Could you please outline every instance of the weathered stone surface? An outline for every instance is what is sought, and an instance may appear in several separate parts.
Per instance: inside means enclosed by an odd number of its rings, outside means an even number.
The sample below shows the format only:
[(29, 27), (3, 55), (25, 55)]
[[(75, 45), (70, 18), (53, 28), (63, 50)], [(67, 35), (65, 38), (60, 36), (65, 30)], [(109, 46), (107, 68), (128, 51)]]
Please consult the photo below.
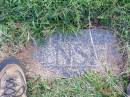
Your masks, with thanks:
[[(82, 75), (80, 74), (84, 74), (84, 72), (95, 69), (96, 71), (105, 72), (106, 72), (106, 69), (110, 69), (114, 72), (116, 73), (120, 72), (120, 65), (122, 65), (122, 61), (121, 56), (119, 52), (117, 41), (116, 37), (111, 33), (113, 32), (104, 29), (94, 28), (89, 30), (90, 29), (81, 30), (78, 34), (72, 35), (67, 35), (55, 34), (50, 37), (47, 39), (47, 43), (41, 47), (38, 47), (38, 49), (34, 51), (32, 55), (34, 60), (38, 61), (39, 62), (43, 65), (43, 68), (45, 68), (50, 71), (53, 71), (56, 76), (72, 77)], [(90, 37), (90, 30), (92, 34), (92, 37)], [(90, 40), (93, 39), (93, 41)]]

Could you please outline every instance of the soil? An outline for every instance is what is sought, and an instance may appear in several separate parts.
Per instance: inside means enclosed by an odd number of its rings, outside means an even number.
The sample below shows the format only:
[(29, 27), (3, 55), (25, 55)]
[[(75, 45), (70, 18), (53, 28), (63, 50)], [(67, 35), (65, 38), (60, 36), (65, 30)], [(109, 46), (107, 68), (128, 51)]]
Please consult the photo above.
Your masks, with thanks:
[(32, 59), (32, 52), (36, 50), (37, 48), (36, 47), (32, 45), (28, 45), (28, 46), (23, 48), (17, 53), (15, 55), (20, 61), (21, 59), (22, 64), (23, 62), (26, 68), (26, 74), (28, 78), (36, 77), (40, 77), (44, 79), (45, 78), (46, 79), (50, 77), (53, 77), (54, 73), (53, 75), (53, 72), (50, 71), (44, 68), (43, 68), (41, 64), (35, 60)]
[[(10, 46), (8, 45), (9, 46), (4, 46), (1, 48), (1, 52), (0, 55), (1, 53), (0, 59), (3, 60), (4, 58), (10, 56), (8, 55), (12, 55), (19, 59), (24, 65), (25, 67), (26, 72), (26, 76), (29, 78), (36, 77), (41, 77), (43, 79), (48, 79), (53, 78), (64, 77), (64, 76), (56, 74), (55, 69), (53, 69), (45, 68), (43, 62), (42, 64), (39, 60), (35, 60), (35, 58), (33, 56), (34, 52), (38, 51), (40, 47), (35, 46), (31, 43), (30, 43), (25, 46), (19, 47)], [(124, 65), (124, 61), (123, 63), (121, 54), (114, 55), (112, 50), (108, 51), (108, 50), (107, 48), (105, 52), (102, 52), (105, 48), (104, 49), (104, 45), (97, 45), (96, 48), (101, 48), (100, 50), (102, 53), (100, 55), (99, 60), (100, 58), (100, 62), (99, 64), (103, 63), (102, 64), (104, 65), (103, 68), (99, 66), (100, 67), (94, 67), (96, 66), (92, 67), (92, 65), (89, 69), (93, 68), (92, 69), (92, 71), (96, 72), (100, 72), (103, 71), (103, 73), (106, 72), (108, 72), (108, 70), (112, 70), (113, 74), (116, 74), (117, 75), (121, 73), (123, 69)]]

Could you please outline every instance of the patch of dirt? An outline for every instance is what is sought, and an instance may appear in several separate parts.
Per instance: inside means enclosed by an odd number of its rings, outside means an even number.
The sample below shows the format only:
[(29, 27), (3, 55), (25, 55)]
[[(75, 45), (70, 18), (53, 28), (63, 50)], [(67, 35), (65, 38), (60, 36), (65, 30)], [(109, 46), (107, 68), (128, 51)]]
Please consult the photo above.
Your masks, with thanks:
[(25, 47), (21, 46), (22, 47), (18, 46), (20, 47), (6, 45), (1, 47), (0, 50), (0, 61), (1, 61), (7, 57), (12, 56), (14, 56), (21, 61), (24, 66), (23, 66), (25, 70), (24, 70), (26, 75), (28, 79), (36, 77), (41, 77), (41, 79), (46, 79), (50, 78), (49, 79), (51, 78), (49, 77), (54, 78), (57, 76), (54, 76), (54, 72), (52, 71), (50, 71), (44, 68), (43, 67), (40, 63), (32, 59), (32, 55), (31, 55), (33, 51), (37, 49), (36, 47), (31, 44), (26, 45)]
[[(56, 78), (60, 76), (57, 76), (53, 70), (51, 72), (50, 68), (48, 71), (48, 69), (43, 67), (43, 64), (41, 64), (32, 58), (32, 53), (38, 49), (37, 47), (31, 44), (32, 45), (28, 44), (30, 45), (26, 45), (26, 47), (15, 47), (3, 46), (0, 51), (1, 51), (0, 54), (0, 61), (1, 61), (5, 58), (11, 55), (15, 56), (18, 59), (22, 62), (25, 67), (26, 74), (27, 78), (40, 77), (42, 78), (40, 79), (45, 79)], [(124, 66), (122, 61), (118, 59), (122, 59), (117, 57), (115, 59), (114, 55), (113, 58), (112, 56), (108, 56), (106, 55), (107, 57), (105, 57), (104, 55), (102, 59), (100, 59), (102, 63), (111, 63), (112, 65), (107, 66), (108, 67), (102, 67), (107, 69), (106, 72), (109, 68), (110, 69), (115, 73), (117, 74), (120, 73), (123, 69), (122, 65), (123, 66)], [(91, 68), (96, 72), (98, 73), (102, 70), (100, 69), (97, 70), (97, 68)], [(112, 60), (109, 60), (106, 58), (109, 57), (110, 57), (112, 58), (108, 58)], [(115, 64), (117, 65), (113, 65), (113, 64)], [(111, 61), (109, 62), (106, 61)]]
[[(70, 53), (69, 50), (71, 50), (72, 54), (75, 55), (74, 57), (77, 62), (85, 62), (81, 59), (86, 58), (87, 58), (88, 62), (87, 65), (89, 65), (87, 71), (85, 66), (85, 72), (91, 70), (95, 72), (103, 73), (103, 74), (111, 70), (113, 74), (117, 75), (121, 73), (123, 71), (125, 64), (122, 59), (123, 55), (118, 52), (119, 51), (118, 48), (120, 47), (115, 48), (115, 45), (118, 45), (117, 41), (112, 44), (111, 44), (113, 37), (112, 39), (108, 33), (108, 37), (104, 38), (105, 36), (102, 37), (103, 39), (100, 38), (98, 32), (97, 33), (93, 35), (97, 41), (96, 40), (97, 45), (95, 45), (95, 46), (97, 53), (97, 58), (95, 62), (97, 61), (98, 68), (93, 62), (93, 60), (89, 60), (94, 56), (87, 56), (87, 54), (92, 55), (92, 49), (89, 48), (88, 50), (85, 48), (84, 47), (88, 47), (90, 45), (82, 47), (83, 46), (78, 43), (80, 42), (77, 42), (79, 47), (81, 46), (80, 50), (84, 49), (83, 50), (83, 53), (79, 52), (77, 49), (71, 48), (69, 47), (76, 47), (75, 43), (72, 44), (67, 46), (66, 44), (62, 42), (63, 44), (59, 46), (63, 48), (61, 48), (57, 45), (58, 50), (62, 50), (61, 51), (58, 57), (58, 62), (61, 62), (60, 66), (64, 68), (61, 68), (61, 72), (65, 70), (67, 68), (62, 66), (64, 62), (66, 67), (68, 65), (68, 63), (66, 64), (64, 60), (61, 55), (62, 54), (64, 55), (63, 49), (65, 52), (66, 50), (68, 54)], [(54, 44), (57, 42), (54, 40), (53, 43), (48, 45), (43, 49), (44, 48), (40, 48), (43, 50), (39, 51), (39, 47), (37, 47), (30, 43), (25, 46), (19, 46), (19, 47), (12, 45), (8, 45), (2, 46), (2, 48), (0, 50), (0, 61), (4, 59), (3, 58), (7, 57), (10, 55), (12, 55), (19, 59), (24, 65), (27, 77), (30, 78), (35, 77), (39, 77), (39, 75), (42, 79), (62, 77), (62, 74), (58, 72), (57, 74), (56, 72), (57, 68), (55, 69), (53, 69), (54, 66), (60, 68), (56, 65), (60, 65), (58, 64), (57, 63), (57, 59), (55, 62), (56, 55), (55, 57), (56, 48), (54, 49), (55, 51), (53, 51), (53, 48), (57, 46), (52, 44)], [(52, 67), (51, 69), (44, 67), (47, 66), (48, 66), (48, 62), (52, 63)], [(38, 54), (33, 57), (34, 52), (37, 52), (38, 50)], [(72, 68), (73, 71), (74, 69), (75, 63), (73, 63), (74, 65)], [(88, 35), (86, 35), (86, 39), (88, 39)], [(84, 71), (84, 69), (82, 70), (82, 69), (79, 71)], [(105, 43), (105, 40), (107, 44), (102, 44)], [(52, 39), (56, 39), (55, 38), (56, 37), (52, 38)], [(62, 72), (65, 74), (66, 74), (66, 72)], [(43, 58), (43, 54), (44, 52), (44, 56)], [(60, 41), (61, 40), (57, 40), (58, 41)], [(82, 54), (86, 53), (85, 54), (85, 55)], [(97, 34), (97, 39), (96, 37)], [(88, 40), (87, 42), (89, 43)], [(90, 54), (88, 53), (91, 52)], [(105, 33), (104, 31), (103, 33)], [(51, 52), (52, 50), (52, 54)], [(79, 55), (80, 53), (80, 57)], [(46, 62), (47, 64), (45, 64)], [(100, 30), (99, 31), (100, 33)], [(75, 51), (72, 51), (73, 50)], [(83, 57), (84, 56), (86, 57)], [(80, 60), (77, 60), (78, 59)], [(89, 62), (90, 61), (92, 62)], [(50, 64), (49, 65), (50, 67)], [(72, 67), (72, 64), (71, 65)], [(93, 66), (90, 66), (91, 65)], [(69, 68), (70, 70), (70, 67)], [(67, 72), (68, 74), (68, 71)], [(74, 72), (75, 74), (75, 71)]]
[(40, 63), (32, 59), (32, 52), (37, 49), (35, 46), (29, 45), (28, 46), (23, 48), (17, 52), (15, 55), (17, 59), (18, 57), (19, 61), (20, 59), (22, 63), (24, 63), (26, 71), (26, 74), (28, 78), (36, 77), (40, 77), (44, 79), (45, 78), (46, 79), (50, 77), (51, 75), (51, 77), (55, 77), (53, 73), (53, 72), (50, 71), (44, 68), (43, 67)]

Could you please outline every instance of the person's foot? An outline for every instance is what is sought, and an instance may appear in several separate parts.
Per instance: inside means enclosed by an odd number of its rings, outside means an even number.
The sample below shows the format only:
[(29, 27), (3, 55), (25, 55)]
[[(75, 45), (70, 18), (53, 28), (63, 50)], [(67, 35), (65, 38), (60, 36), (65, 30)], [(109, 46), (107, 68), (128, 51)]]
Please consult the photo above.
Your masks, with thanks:
[(26, 81), (24, 73), (20, 65), (20, 64), (19, 60), (18, 60), (13, 57), (10, 57), (4, 60), (0, 63), (0, 97), (27, 97), (26, 94)]

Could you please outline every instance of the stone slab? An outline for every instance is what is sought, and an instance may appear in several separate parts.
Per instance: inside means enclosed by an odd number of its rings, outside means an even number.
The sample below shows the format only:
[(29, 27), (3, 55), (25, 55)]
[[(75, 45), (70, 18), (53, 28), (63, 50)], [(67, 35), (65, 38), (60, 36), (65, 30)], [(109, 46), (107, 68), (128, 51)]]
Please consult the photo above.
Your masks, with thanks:
[[(54, 34), (48, 38), (46, 44), (45, 44), (42, 46), (37, 47), (37, 50), (34, 51), (32, 55), (33, 59), (37, 61), (41, 64), (43, 68), (47, 68), (47, 70), (52, 71), (53, 71), (55, 75), (66, 77), (72, 77), (79, 76), (90, 70), (94, 69), (98, 71), (105, 72), (106, 69), (110, 69), (117, 73), (119, 72), (119, 65), (123, 64), (122, 63), (121, 54), (119, 53), (118, 44), (117, 38), (115, 37), (111, 31), (103, 29), (97, 28), (94, 28), (90, 29), (85, 29), (80, 31), (76, 34), (72, 35), (68, 35), (58, 34), (59, 33)], [(91, 38), (90, 33), (91, 31), (92, 36)]]

